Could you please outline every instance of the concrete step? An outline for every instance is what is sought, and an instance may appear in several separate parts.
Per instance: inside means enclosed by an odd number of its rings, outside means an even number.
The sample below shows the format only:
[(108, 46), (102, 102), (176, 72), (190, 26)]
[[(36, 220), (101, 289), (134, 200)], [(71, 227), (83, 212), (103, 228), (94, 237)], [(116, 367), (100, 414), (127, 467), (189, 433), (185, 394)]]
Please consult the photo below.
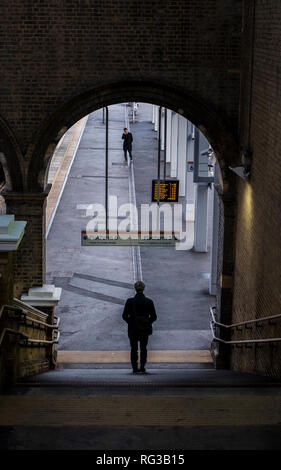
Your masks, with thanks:
[(148, 368), (146, 374), (133, 374), (131, 368), (125, 369), (116, 368), (115, 363), (111, 369), (65, 369), (50, 371), (40, 374), (24, 378), (20, 385), (47, 387), (121, 387), (132, 388), (155, 387), (159, 388), (168, 387), (172, 388), (181, 387), (217, 387), (248, 387), (281, 386), (280, 379), (275, 379), (267, 377), (230, 371), (205, 369), (178, 369), (174, 368), (158, 369)]
[(238, 424), (241, 426), (280, 425), (281, 403), (280, 397), (266, 394), (237, 396), (227, 395), (222, 392), (212, 396), (194, 393), (187, 396), (153, 396), (146, 394), (136, 397), (125, 394), (117, 396), (66, 396), (60, 393), (55, 396), (42, 395), (38, 396), (19, 396), (11, 395), (1, 396), (0, 412), (0, 426), (26, 426), (37, 427), (39, 434), (41, 426), (126, 426), (130, 427), (135, 426), (173, 427), (214, 425), (219, 426), (234, 426)]
[(114, 368), (115, 364), (109, 369), (94, 370), (72, 369), (56, 370), (32, 377), (5, 394), (1, 395), (0, 406), (0, 449), (23, 450), (79, 450), (102, 449), (106, 450), (159, 449), (197, 450), (280, 449), (281, 386), (279, 382), (268, 378), (247, 374), (242, 374), (229, 371), (180, 369), (148, 369), (148, 375), (133, 375), (130, 370)]
[[(76, 362), (78, 363), (59, 362), (57, 365), (57, 370), (68, 369), (121, 369), (130, 369), (129, 363), (121, 363), (123, 362), (112, 363), (108, 362), (108, 363), (83, 363)], [(199, 363), (195, 362), (183, 363), (175, 363), (167, 362), (169, 363), (158, 362), (153, 363), (149, 363), (148, 370), (161, 369), (213, 369), (214, 367), (213, 363)]]
[[(119, 363), (130, 364), (130, 350), (57, 350), (57, 365), (66, 364), (96, 364), (100, 363), (103, 364), (107, 363), (108, 364)], [(185, 364), (190, 363), (213, 364), (210, 350), (198, 349), (200, 350), (170, 350), (148, 350), (147, 359), (147, 363), (150, 365), (156, 363), (162, 363)]]
[[(97, 350), (93, 351), (81, 350), (57, 350), (57, 369), (131, 369), (130, 350)], [(147, 362), (149, 369), (192, 369), (196, 368), (213, 369), (213, 361), (209, 350), (149, 350), (148, 355)]]

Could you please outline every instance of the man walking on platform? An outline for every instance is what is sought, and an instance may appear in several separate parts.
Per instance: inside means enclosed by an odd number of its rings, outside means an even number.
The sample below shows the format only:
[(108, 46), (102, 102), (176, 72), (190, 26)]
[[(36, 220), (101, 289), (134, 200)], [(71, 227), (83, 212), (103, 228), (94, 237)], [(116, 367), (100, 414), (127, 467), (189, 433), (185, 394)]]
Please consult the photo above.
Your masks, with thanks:
[(131, 162), (132, 160), (132, 147), (133, 137), (131, 133), (129, 132), (127, 128), (124, 128), (124, 132), (122, 136), (123, 141), (124, 140), (123, 144), (124, 156), (126, 163), (127, 161), (127, 151), (129, 152), (130, 160)]
[[(152, 334), (152, 324), (157, 318), (157, 317), (153, 301), (145, 296), (143, 292), (146, 285), (141, 281), (137, 281), (134, 286), (137, 294), (134, 297), (127, 299), (124, 309), (122, 317), (128, 324), (128, 334), (131, 346), (131, 362), (134, 373), (140, 372), (145, 373), (145, 366), (147, 358), (147, 350), (148, 336)], [(140, 342), (140, 362), (141, 366), (138, 370), (138, 342)]]

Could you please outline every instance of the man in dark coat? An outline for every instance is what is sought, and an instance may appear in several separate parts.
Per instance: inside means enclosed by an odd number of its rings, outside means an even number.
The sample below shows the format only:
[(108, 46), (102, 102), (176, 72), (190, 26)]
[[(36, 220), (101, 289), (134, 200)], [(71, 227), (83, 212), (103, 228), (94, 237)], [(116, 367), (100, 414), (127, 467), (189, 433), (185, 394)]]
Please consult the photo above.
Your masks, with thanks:
[(132, 162), (132, 147), (133, 137), (131, 133), (129, 132), (127, 128), (124, 128), (124, 132), (122, 136), (123, 141), (124, 140), (123, 144), (124, 156), (126, 163), (127, 161), (127, 150), (129, 153), (130, 159)]
[[(145, 296), (143, 292), (146, 285), (141, 281), (137, 281), (134, 286), (136, 291), (135, 297), (127, 299), (124, 309), (122, 317), (128, 324), (128, 334), (131, 346), (131, 362), (133, 370), (133, 373), (141, 372), (145, 373), (145, 366), (147, 358), (147, 350), (148, 336), (152, 334), (152, 324), (157, 318), (157, 317), (153, 301)], [(141, 368), (138, 370), (138, 342), (140, 342), (140, 360)]]

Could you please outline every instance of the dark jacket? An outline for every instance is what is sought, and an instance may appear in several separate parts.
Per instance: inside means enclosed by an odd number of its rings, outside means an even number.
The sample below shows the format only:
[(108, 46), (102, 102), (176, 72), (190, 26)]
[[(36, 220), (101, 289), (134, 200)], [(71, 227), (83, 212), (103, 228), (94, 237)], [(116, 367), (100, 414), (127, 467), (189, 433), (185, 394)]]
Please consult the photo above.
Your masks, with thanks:
[(123, 149), (126, 150), (132, 150), (132, 146), (133, 138), (132, 134), (129, 131), (128, 134), (123, 133), (122, 138), (124, 140), (123, 145)]
[(151, 325), (157, 318), (157, 317), (153, 301), (145, 296), (143, 293), (137, 293), (135, 297), (127, 299), (124, 309), (122, 317), (124, 321), (128, 322), (128, 336), (137, 335), (148, 335), (152, 333), (152, 329)]

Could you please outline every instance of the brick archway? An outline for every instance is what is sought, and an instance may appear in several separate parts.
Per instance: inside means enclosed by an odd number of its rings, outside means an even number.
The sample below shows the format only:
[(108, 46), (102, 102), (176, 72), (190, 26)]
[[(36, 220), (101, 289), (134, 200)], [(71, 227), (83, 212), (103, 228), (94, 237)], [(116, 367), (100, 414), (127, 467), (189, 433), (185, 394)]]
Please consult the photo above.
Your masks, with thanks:
[(181, 114), (195, 124), (207, 138), (214, 150), (220, 166), (224, 184), (224, 191), (228, 192), (231, 188), (231, 177), (228, 166), (237, 160), (238, 146), (235, 134), (230, 123), (214, 109), (193, 94), (189, 94), (182, 90), (173, 88), (166, 84), (159, 82), (129, 81), (127, 82), (115, 83), (95, 88), (72, 99), (54, 113), (44, 124), (35, 141), (28, 149), (27, 156), (29, 163), (25, 185), (29, 191), (39, 191), (43, 189), (46, 183), (46, 173), (55, 148), (63, 133), (76, 122), (84, 116), (96, 110), (108, 105), (129, 101), (147, 102), (166, 107)]
[[(238, 154), (238, 146), (234, 131), (235, 127), (227, 119), (198, 97), (162, 83), (156, 83), (140, 81), (129, 81), (102, 86), (76, 96), (58, 109), (43, 125), (35, 140), (31, 142), (25, 156), (26, 165), (21, 189), (15, 194), (7, 192), (5, 198), (9, 213), (14, 213), (18, 219), (29, 220), (24, 240), (16, 255), (17, 280), (16, 285), (18, 294), (34, 285), (42, 285), (45, 281), (45, 200), (47, 193), (44, 192), (49, 165), (56, 146), (64, 132), (84, 116), (96, 110), (108, 105), (129, 101), (146, 102), (166, 107), (181, 114), (192, 122), (200, 129), (213, 147), (220, 166), (223, 179), (223, 192), (221, 196), (221, 204), (223, 227), (220, 240), (221, 252), (220, 286), (217, 303), (221, 321), (226, 323), (230, 321), (232, 313), (232, 277), (234, 269), (235, 197), (235, 180), (234, 175), (227, 167), (236, 161)], [(229, 359), (228, 355), (224, 350), (218, 357), (218, 361), (227, 367)], [(30, 264), (31, 257), (35, 261)], [(26, 194), (19, 194), (20, 190)]]

